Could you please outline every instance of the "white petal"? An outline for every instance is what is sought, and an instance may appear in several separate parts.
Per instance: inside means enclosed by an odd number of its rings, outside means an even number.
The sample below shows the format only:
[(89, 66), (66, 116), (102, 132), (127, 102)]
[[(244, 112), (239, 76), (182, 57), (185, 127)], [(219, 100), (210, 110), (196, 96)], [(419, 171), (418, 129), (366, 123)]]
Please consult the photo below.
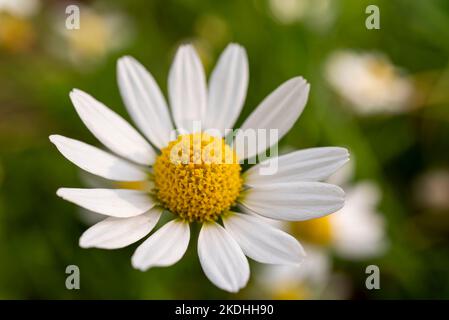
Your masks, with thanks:
[(138, 166), (102, 150), (77, 140), (58, 135), (51, 135), (50, 140), (66, 158), (82, 169), (88, 172), (99, 176), (108, 179), (120, 181), (137, 181), (144, 180), (148, 177), (145, 171), (138, 167)]
[(76, 204), (84, 208), (94, 212), (110, 216), (123, 218), (136, 216), (137, 215), (142, 214), (152, 208), (155, 204), (148, 194), (140, 191), (125, 189), (103, 189), (99, 188), (91, 189), (67, 188), (61, 188), (57, 190), (57, 195), (68, 201)]
[(96, 138), (104, 144), (108, 148), (119, 155), (143, 165), (151, 165), (154, 161), (156, 155), (154, 150), (138, 132), (122, 118), (103, 104), (92, 97), (88, 94), (80, 90), (75, 89), (70, 93), (70, 97), (80, 118)]
[(168, 107), (160, 89), (152, 76), (138, 61), (131, 57), (127, 56), (119, 59), (117, 67), (118, 73), (118, 83), (121, 95), (130, 115), (138, 127), (154, 145), (161, 149), (167, 146), (170, 139), (170, 134), (173, 128), (169, 113)]
[(320, 217), (336, 211), (343, 207), (344, 203), (344, 191), (337, 186), (325, 183), (317, 182), (296, 182), (292, 183), (275, 184), (249, 189), (243, 192), (240, 202), (251, 210), (265, 217), (281, 220), (294, 221), (301, 221)]
[(210, 128), (220, 130), (223, 136), (225, 129), (231, 129), (238, 117), (243, 106), (247, 90), (249, 74), (247, 57), (245, 49), (239, 45), (230, 43), (221, 55), (217, 64), (211, 75), (209, 86), (208, 100), (205, 124), (206, 129)]
[(187, 249), (190, 238), (190, 233), (189, 224), (180, 220), (172, 220), (159, 229), (137, 248), (132, 258), (132, 264), (134, 268), (144, 271), (154, 266), (169, 266), (174, 264), (180, 260)]
[(207, 98), (206, 84), (204, 70), (200, 60), (192, 45), (182, 45), (178, 50), (170, 70), (168, 84), (169, 98), (173, 116), (176, 125), (178, 129), (183, 129), (192, 132), (193, 128), (193, 121), (203, 121), (205, 117)]
[(250, 272), (248, 262), (237, 242), (232, 238), (226, 230), (215, 222), (203, 224), (199, 235), (198, 244), (198, 253), (201, 265), (208, 279), (218, 287), (229, 292), (236, 292), (245, 286), (248, 281)]
[(290, 223), (287, 221), (283, 221), (262, 216), (245, 206), (240, 203), (237, 203), (236, 206), (239, 212), (257, 217), (258, 219), (262, 220), (263, 223), (268, 224), (278, 229), (283, 230), (289, 230)]
[(324, 147), (320, 148), (314, 148), (297, 151), (275, 158), (268, 159), (254, 166), (245, 172), (245, 184), (255, 186), (266, 184), (290, 182), (293, 181), (323, 181), (333, 174), (349, 160), (349, 154), (346, 148), (332, 147)]
[(300, 264), (305, 256), (305, 252), (299, 242), (292, 236), (276, 228), (253, 215), (232, 213), (222, 220), (226, 229), (237, 242), (247, 256), (261, 263), (278, 264)]
[(109, 217), (91, 227), (83, 233), (79, 241), (79, 245), (84, 248), (91, 248), (93, 247), (105, 249), (115, 249), (125, 247), (139, 240), (148, 234), (154, 227), (158, 221), (162, 213), (162, 209), (157, 207), (151, 209), (145, 213), (134, 217), (126, 218)]
[[(233, 143), (236, 143), (236, 151), (239, 159), (249, 159), (259, 154), (278, 142), (291, 128), (302, 112), (307, 102), (310, 86), (303, 77), (295, 77), (285, 82), (281, 85), (273, 92), (263, 100), (255, 110), (246, 120), (241, 127), (241, 131), (237, 133)], [(265, 129), (267, 138), (270, 132), (270, 128), (278, 130), (278, 140), (271, 140), (266, 142), (259, 137), (257, 143), (257, 147), (253, 149), (249, 148), (242, 143), (245, 130), (252, 130)]]

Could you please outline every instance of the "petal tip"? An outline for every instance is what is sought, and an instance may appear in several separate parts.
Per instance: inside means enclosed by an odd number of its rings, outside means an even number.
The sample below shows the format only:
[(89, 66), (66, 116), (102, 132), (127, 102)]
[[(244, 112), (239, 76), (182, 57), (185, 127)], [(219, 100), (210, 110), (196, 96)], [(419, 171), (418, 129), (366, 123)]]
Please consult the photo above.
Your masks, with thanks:
[(86, 249), (93, 247), (93, 246), (89, 244), (89, 242), (85, 240), (85, 237), (84, 239), (82, 235), (80, 239), (79, 238), (79, 243), (78, 243), (81, 248)]
[(229, 43), (227, 47), (231, 49), (243, 49), (243, 48), (240, 44), (235, 42), (230, 42), (232, 43)]
[(290, 79), (290, 80), (298, 85), (309, 85), (308, 81), (302, 76), (297, 76)]
[(141, 272), (144, 272), (148, 270), (152, 267), (152, 265), (148, 266), (144, 266), (136, 260), (137, 260), (134, 255), (131, 259), (131, 264), (133, 268)]
[(137, 60), (131, 56), (129, 55), (125, 55), (121, 57), (117, 60), (117, 66), (121, 66), (125, 67), (126, 62), (127, 63), (130, 63), (137, 62)]
[(69, 94), (70, 96), (71, 97), (80, 95), (84, 93), (85, 92), (77, 88), (73, 88), (70, 92)]
[(65, 188), (59, 188), (58, 190), (57, 188), (56, 195), (62, 198), (64, 198), (65, 194)]
[(62, 136), (55, 134), (53, 134), (48, 137), (51, 143), (52, 142), (54, 144), (56, 144), (60, 138)]

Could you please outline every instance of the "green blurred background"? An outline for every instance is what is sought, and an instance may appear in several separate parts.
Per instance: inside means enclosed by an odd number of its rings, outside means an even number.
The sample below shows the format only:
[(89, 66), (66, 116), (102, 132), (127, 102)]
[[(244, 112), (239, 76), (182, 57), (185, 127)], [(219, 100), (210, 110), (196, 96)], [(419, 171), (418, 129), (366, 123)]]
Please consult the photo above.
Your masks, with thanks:
[[(0, 298), (104, 299), (241, 298), (277, 298), (269, 289), (259, 289), (258, 277), (263, 277), (262, 266), (251, 262), (252, 273), (249, 285), (235, 296), (215, 288), (204, 276), (197, 257), (195, 235), (184, 259), (170, 268), (156, 268), (144, 273), (133, 269), (129, 260), (137, 245), (114, 251), (78, 248), (78, 238), (87, 227), (79, 208), (58, 198), (54, 192), (61, 186), (80, 187), (84, 185), (79, 170), (60, 155), (48, 139), (49, 134), (58, 133), (94, 144), (98, 143), (78, 118), (69, 100), (68, 93), (73, 87), (85, 90), (129, 120), (116, 86), (116, 61), (121, 55), (131, 54), (149, 69), (165, 93), (168, 72), (175, 50), (181, 42), (193, 42), (209, 73), (220, 53), (229, 42), (238, 42), (247, 49), (250, 68), (250, 80), (247, 98), (239, 124), (263, 98), (285, 80), (300, 74), (311, 82), (311, 94), (306, 108), (300, 119), (280, 144), (281, 150), (330, 145), (344, 146), (350, 149), (354, 170), (347, 184), (368, 181), (379, 189), (379, 201), (374, 205), (384, 221), (384, 232), (388, 247), (382, 254), (361, 259), (342, 258), (331, 249), (325, 251), (332, 263), (331, 274), (338, 274), (341, 281), (333, 282), (334, 298), (371, 299), (394, 298), (449, 298), (449, 2), (442, 0), (397, 0), (373, 1), (351, 0), (247, 0), (208, 1), (201, 0), (152, 1), (136, 0), (102, 1), (22, 1), (26, 7), (23, 11), (0, 6)], [(71, 34), (65, 30), (65, 7), (75, 3), (81, 7), (81, 29)], [(365, 267), (371, 264), (379, 265), (381, 273), (381, 290), (365, 289)], [(67, 290), (65, 268), (72, 264), (79, 266), (81, 273), (81, 290)], [(367, 30), (365, 8), (374, 3), (380, 8), (380, 30)], [(349, 60), (342, 75), (338, 75), (338, 59)], [(358, 57), (362, 56), (372, 62), (365, 66)], [(348, 71), (359, 69), (359, 73), (344, 75)], [(306, 298), (319, 298), (329, 296), (325, 294)], [(367, 87), (357, 88), (365, 81)]]

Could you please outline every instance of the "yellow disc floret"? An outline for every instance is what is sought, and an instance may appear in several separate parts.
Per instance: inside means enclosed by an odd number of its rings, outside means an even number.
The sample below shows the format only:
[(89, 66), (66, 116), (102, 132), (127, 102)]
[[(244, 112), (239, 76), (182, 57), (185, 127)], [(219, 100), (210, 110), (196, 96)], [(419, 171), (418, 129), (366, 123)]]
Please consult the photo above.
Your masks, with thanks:
[(299, 239), (313, 244), (322, 245), (328, 245), (332, 242), (333, 236), (332, 225), (331, 220), (331, 216), (325, 216), (320, 218), (304, 221), (300, 221), (293, 223), (293, 234), (297, 235)]
[(161, 150), (161, 154), (157, 157), (154, 168), (155, 191), (160, 202), (169, 210), (183, 219), (189, 221), (209, 221), (216, 220), (222, 213), (227, 211), (235, 202), (242, 185), (240, 174), (241, 169), (234, 151), (220, 138), (214, 137), (204, 133), (197, 133), (186, 135), (180, 135), (176, 141), (170, 142), (168, 146)]

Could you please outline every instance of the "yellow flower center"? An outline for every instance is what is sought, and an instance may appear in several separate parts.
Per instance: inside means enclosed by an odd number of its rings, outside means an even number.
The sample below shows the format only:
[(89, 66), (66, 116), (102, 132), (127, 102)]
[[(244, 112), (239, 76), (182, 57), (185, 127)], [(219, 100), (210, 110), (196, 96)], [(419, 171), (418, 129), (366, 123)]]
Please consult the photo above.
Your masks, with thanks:
[(304, 221), (294, 222), (292, 228), (293, 233), (298, 236), (299, 239), (313, 244), (322, 245), (330, 245), (332, 241), (333, 233), (332, 229), (331, 216), (325, 216), (320, 218)]
[(275, 300), (304, 300), (311, 299), (312, 295), (310, 291), (306, 286), (302, 285), (297, 285), (289, 284), (282, 288), (278, 288), (273, 290), (272, 293), (272, 298)]
[(170, 142), (168, 146), (162, 150), (154, 165), (154, 173), (155, 191), (160, 202), (172, 212), (187, 221), (209, 221), (216, 220), (222, 213), (227, 211), (234, 204), (242, 185), (240, 174), (241, 168), (235, 154), (222, 138), (213, 137), (204, 133), (197, 133), (186, 135), (180, 135), (176, 141)]

